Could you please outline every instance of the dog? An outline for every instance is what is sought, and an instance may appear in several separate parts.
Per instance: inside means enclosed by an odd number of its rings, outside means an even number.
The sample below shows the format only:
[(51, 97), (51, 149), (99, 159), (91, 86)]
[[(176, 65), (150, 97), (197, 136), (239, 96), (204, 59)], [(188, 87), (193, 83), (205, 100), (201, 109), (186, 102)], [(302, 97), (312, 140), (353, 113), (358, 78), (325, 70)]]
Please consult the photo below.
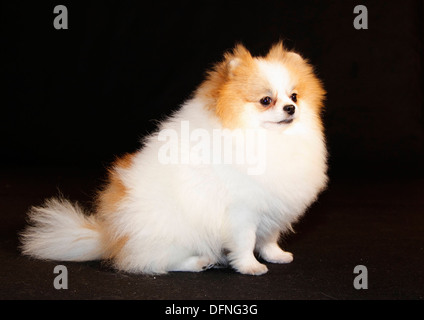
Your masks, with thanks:
[(280, 41), (273, 45), (265, 56), (254, 56), (240, 43), (224, 54), (223, 59), (207, 72), (205, 79), (180, 109), (159, 124), (157, 131), (146, 137), (138, 151), (118, 158), (110, 167), (107, 181), (95, 200), (95, 212), (87, 213), (80, 206), (60, 197), (47, 200), (42, 206), (32, 207), (28, 213), (29, 224), (21, 234), (22, 253), (36, 258), (65, 261), (107, 260), (118, 270), (148, 274), (162, 274), (173, 271), (200, 272), (218, 265), (229, 265), (241, 274), (262, 275), (268, 271), (267, 266), (259, 261), (284, 264), (293, 261), (293, 255), (281, 249), (277, 242), (282, 234), (292, 231), (292, 227), (327, 186), (327, 151), (321, 114), (326, 93), (312, 66), (301, 55), (286, 49)]

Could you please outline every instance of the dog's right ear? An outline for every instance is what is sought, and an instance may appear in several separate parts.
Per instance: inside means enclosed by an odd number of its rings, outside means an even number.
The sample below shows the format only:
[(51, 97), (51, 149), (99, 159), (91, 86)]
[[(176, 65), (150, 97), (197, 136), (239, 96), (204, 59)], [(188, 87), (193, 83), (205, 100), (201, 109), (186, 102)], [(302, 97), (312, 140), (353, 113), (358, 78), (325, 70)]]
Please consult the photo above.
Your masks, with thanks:
[(234, 74), (236, 69), (243, 63), (249, 63), (253, 61), (253, 59), (249, 51), (241, 44), (237, 44), (232, 51), (233, 52), (227, 52), (224, 56), (224, 58), (228, 76), (232, 77)]

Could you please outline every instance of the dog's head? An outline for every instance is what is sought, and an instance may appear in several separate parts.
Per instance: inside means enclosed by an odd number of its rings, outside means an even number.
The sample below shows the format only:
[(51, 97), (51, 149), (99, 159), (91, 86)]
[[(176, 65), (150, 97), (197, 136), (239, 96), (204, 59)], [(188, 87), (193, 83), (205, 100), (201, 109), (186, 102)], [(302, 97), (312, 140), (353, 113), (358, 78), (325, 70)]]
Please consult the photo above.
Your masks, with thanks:
[(320, 124), (320, 112), (322, 108), (325, 92), (319, 79), (315, 75), (314, 71), (310, 64), (297, 53), (286, 50), (281, 42), (273, 46), (264, 57), (253, 57), (243, 45), (237, 45), (232, 51), (225, 54), (223, 61), (217, 64), (213, 70), (209, 72), (207, 80), (201, 85), (197, 92), (208, 100), (208, 108), (211, 108), (226, 128), (283, 128), (291, 125), (295, 122), (300, 121), (303, 112), (307, 111), (309, 115), (313, 115)]

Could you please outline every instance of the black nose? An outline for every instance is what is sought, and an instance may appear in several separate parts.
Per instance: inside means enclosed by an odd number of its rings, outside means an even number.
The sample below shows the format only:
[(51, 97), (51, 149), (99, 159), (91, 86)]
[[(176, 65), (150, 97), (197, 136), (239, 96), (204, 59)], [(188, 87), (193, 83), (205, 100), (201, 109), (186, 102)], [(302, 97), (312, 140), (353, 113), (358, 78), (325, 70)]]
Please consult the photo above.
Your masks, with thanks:
[(293, 115), (295, 112), (295, 106), (293, 105), (287, 105), (283, 107), (283, 110), (289, 114), (289, 115)]

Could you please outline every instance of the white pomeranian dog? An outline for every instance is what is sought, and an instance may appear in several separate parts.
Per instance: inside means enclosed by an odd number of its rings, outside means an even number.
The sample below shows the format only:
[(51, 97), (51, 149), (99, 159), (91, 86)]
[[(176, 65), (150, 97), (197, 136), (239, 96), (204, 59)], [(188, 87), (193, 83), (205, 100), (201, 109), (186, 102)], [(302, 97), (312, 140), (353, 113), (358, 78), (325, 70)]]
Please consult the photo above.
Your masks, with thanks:
[(160, 274), (172, 271), (199, 272), (217, 265), (229, 265), (242, 274), (259, 275), (266, 273), (268, 267), (258, 261), (257, 257), (271, 263), (290, 263), (293, 259), (292, 254), (281, 249), (278, 244), (280, 234), (292, 230), (291, 224), (297, 221), (327, 185), (327, 154), (322, 122), (320, 117), (325, 92), (312, 67), (299, 54), (286, 50), (281, 42), (272, 47), (265, 57), (253, 57), (245, 47), (239, 44), (208, 72), (206, 79), (180, 109), (160, 124), (157, 132), (145, 138), (143, 145), (137, 152), (120, 157), (110, 169), (107, 183), (98, 195), (95, 213), (85, 213), (78, 205), (61, 198), (49, 199), (42, 207), (33, 207), (29, 212), (29, 226), (21, 233), (22, 253), (36, 258), (66, 261), (109, 260), (118, 270), (150, 274)]

